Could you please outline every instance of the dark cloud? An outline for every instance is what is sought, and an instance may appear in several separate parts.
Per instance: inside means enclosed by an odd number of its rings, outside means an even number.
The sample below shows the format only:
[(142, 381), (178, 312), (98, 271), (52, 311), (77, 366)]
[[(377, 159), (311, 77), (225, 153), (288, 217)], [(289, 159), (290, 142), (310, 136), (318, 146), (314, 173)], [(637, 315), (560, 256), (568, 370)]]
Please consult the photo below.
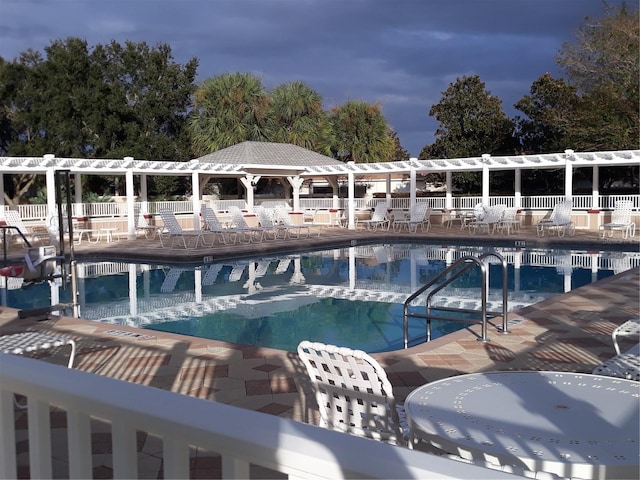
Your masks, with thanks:
[(432, 142), (437, 124), (427, 115), (431, 105), (437, 102), (449, 84), (464, 75), (479, 75), (491, 92), (502, 99), (505, 112), (512, 117), (516, 115), (513, 104), (528, 92), (532, 82), (547, 71), (560, 76), (554, 57), (564, 41), (569, 41), (587, 16), (598, 18), (604, 13), (602, 0), (196, 0), (0, 0), (0, 56), (10, 60), (29, 48), (42, 50), (53, 41), (73, 36), (85, 39), (90, 46), (116, 41), (144, 41), (150, 44), (167, 43), (172, 47), (175, 60), (182, 63), (196, 56), (199, 60), (198, 81), (227, 72), (249, 72), (259, 75), (268, 89), (286, 82), (301, 80), (321, 94), (327, 107), (351, 100), (379, 102), (390, 125), (397, 131), (403, 146), (416, 157), (424, 145)]

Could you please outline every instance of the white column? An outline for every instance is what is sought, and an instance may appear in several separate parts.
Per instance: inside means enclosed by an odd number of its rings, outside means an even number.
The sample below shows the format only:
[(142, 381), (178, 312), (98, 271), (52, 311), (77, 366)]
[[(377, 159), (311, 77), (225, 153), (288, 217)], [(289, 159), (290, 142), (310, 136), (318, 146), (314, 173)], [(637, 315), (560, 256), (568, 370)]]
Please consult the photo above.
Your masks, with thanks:
[(128, 278), (129, 280), (129, 315), (138, 315), (137, 302), (137, 268), (136, 264), (131, 263), (129, 266)]
[(414, 167), (410, 167), (410, 186), (409, 184), (410, 191), (410, 203), (409, 208), (412, 208), (414, 204), (415, 206), (416, 200), (416, 170)]
[(573, 168), (570, 157), (574, 152), (573, 150), (565, 150), (565, 197), (568, 201), (572, 199), (572, 186)]
[(391, 175), (387, 173), (386, 177), (385, 186), (385, 199), (387, 203), (387, 205), (391, 206)]
[(591, 209), (596, 210), (600, 210), (600, 206), (599, 199), (600, 201), (599, 192), (599, 166), (594, 164), (592, 175), (592, 202)]
[[(48, 214), (53, 215), (56, 210), (56, 200), (55, 177), (55, 171), (54, 167), (48, 167), (46, 171), (46, 182), (47, 200), (47, 204)], [(47, 154), (43, 157), (48, 163), (52, 163), (52, 162), (55, 157), (53, 154)]]
[[(135, 194), (134, 185), (133, 170), (129, 168), (126, 170), (125, 177), (126, 200), (127, 212), (127, 238), (131, 240), (135, 239)], [(133, 157), (125, 157), (124, 161), (132, 161)]]
[(74, 173), (74, 192), (75, 196), (74, 197), (75, 201), (74, 210), (74, 215), (78, 217), (84, 216), (82, 196), (82, 181), (81, 177), (82, 177), (80, 173)]
[(490, 188), (489, 179), (489, 171), (488, 162), (491, 154), (483, 154), (482, 157), (483, 162), (482, 169), (482, 203), (487, 206), (489, 205)]
[(354, 173), (350, 171), (348, 174), (348, 227), (351, 231), (355, 229), (355, 179)]
[(452, 172), (447, 170), (445, 174), (446, 180), (445, 208), (449, 209), (453, 209), (452, 190)]
[(519, 209), (522, 205), (521, 200), (521, 168), (515, 168), (514, 189), (514, 207)]
[(248, 211), (252, 213), (254, 209), (254, 193), (253, 189), (259, 180), (261, 176), (255, 176), (251, 174), (248, 174), (244, 177), (240, 177), (240, 181), (245, 189), (245, 206)]
[(4, 207), (4, 196), (5, 192), (4, 187), (4, 175), (1, 171), (0, 174), (0, 208), (3, 207)]
[(194, 272), (194, 277), (195, 299), (195, 303), (202, 303), (203, 299), (202, 292), (202, 271), (200, 268), (196, 268)]
[(196, 172), (192, 172), (192, 193), (193, 215), (193, 230), (201, 230), (200, 214), (201, 204), (200, 197), (200, 193), (199, 174), (196, 170)]
[(143, 173), (140, 177), (140, 195), (141, 209), (141, 213), (149, 213), (148, 206), (148, 192), (147, 179), (147, 175)]
[(336, 176), (326, 177), (327, 182), (328, 182), (332, 189), (332, 209), (338, 209), (340, 205), (339, 204), (339, 184)]
[(349, 252), (349, 289), (354, 291), (356, 284), (356, 266), (355, 247), (349, 247), (348, 254)]
[(293, 177), (287, 177), (287, 179), (292, 188), (293, 204), (293, 212), (300, 212), (300, 191), (302, 187), (303, 181), (301, 177), (297, 175)]

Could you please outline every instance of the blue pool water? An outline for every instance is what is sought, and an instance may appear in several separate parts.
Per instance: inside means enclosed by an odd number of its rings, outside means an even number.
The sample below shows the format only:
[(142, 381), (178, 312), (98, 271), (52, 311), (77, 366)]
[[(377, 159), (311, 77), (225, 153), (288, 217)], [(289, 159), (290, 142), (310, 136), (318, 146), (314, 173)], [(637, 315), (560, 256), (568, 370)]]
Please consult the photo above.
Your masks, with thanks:
[[(302, 339), (345, 345), (371, 352), (395, 350), (403, 347), (402, 302), (414, 291), (462, 255), (478, 255), (488, 248), (477, 246), (450, 246), (419, 244), (386, 244), (339, 248), (305, 253), (195, 265), (157, 265), (116, 262), (80, 263), (79, 268), (79, 292), (80, 314), (83, 318), (114, 324), (114, 330), (123, 325), (293, 351)], [(513, 310), (603, 278), (640, 264), (639, 252), (590, 252), (575, 250), (546, 250), (515, 248), (498, 248), (509, 264), (509, 310)], [(3, 304), (18, 308), (35, 308), (69, 300), (69, 290), (46, 284), (21, 289), (3, 288)], [(468, 308), (480, 308), (480, 270), (472, 269), (436, 297), (435, 304)], [(493, 264), (489, 268), (490, 310), (501, 310), (501, 265)], [(434, 321), (432, 339), (465, 327), (466, 324)], [(412, 345), (424, 340), (425, 320), (411, 319), (409, 335)], [(420, 302), (413, 307), (420, 312)]]

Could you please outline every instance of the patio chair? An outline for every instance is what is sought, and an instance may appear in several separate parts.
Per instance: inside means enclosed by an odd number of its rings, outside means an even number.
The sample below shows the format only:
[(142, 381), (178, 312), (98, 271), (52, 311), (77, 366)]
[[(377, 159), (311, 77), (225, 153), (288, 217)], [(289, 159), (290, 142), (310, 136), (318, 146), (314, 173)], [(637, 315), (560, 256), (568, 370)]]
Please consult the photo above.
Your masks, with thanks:
[(213, 264), (208, 267), (205, 272), (200, 283), (204, 286), (209, 286), (214, 285), (217, 278), (219, 274), (223, 267), (223, 263), (216, 263), (218, 264)]
[(571, 235), (575, 235), (575, 226), (572, 221), (571, 217), (572, 209), (572, 200), (566, 200), (557, 203), (548, 217), (542, 219), (536, 224), (537, 236), (544, 236), (546, 230), (550, 233), (556, 232), (559, 237), (564, 237), (567, 232)]
[[(197, 230), (184, 230), (179, 224), (173, 211), (169, 210), (162, 210), (159, 212), (164, 225), (164, 230), (159, 232), (159, 236), (161, 247), (165, 248), (165, 237), (169, 237), (171, 239), (171, 243), (170, 247), (174, 247), (176, 240), (186, 249), (192, 248), (193, 249), (197, 248), (199, 243), (202, 242), (203, 246), (212, 246), (214, 243), (208, 244), (204, 241), (204, 235), (203, 231)], [(187, 242), (187, 238), (193, 238), (193, 245), (189, 246)]]
[(250, 227), (247, 223), (241, 210), (238, 207), (232, 206), (228, 208), (231, 216), (231, 221), (236, 232), (238, 241), (242, 243), (242, 239), (246, 239), (246, 243), (261, 242), (265, 239), (265, 229), (261, 227)]
[[(281, 207), (275, 207), (275, 215), (278, 222), (287, 228), (288, 233), (289, 237), (292, 237), (292, 232), (296, 232), (293, 238), (299, 238), (303, 234), (303, 230), (306, 230), (306, 235), (303, 237), (309, 237), (311, 232), (311, 227), (312, 223), (304, 223), (299, 225), (294, 223), (289, 215), (288, 211)], [(320, 229), (317, 229), (318, 235), (316, 236), (320, 236)]]
[(227, 245), (231, 243), (231, 244), (235, 245), (237, 240), (237, 233), (232, 229), (227, 228), (222, 225), (213, 209), (206, 206), (201, 206), (201, 215), (204, 221), (204, 229), (214, 235), (218, 235), (223, 244)]
[(155, 239), (158, 234), (164, 229), (160, 226), (150, 225), (145, 217), (144, 213), (140, 211), (140, 207), (136, 206), (134, 209), (134, 227), (136, 233), (140, 232), (144, 234), (145, 238), (151, 240)]
[(393, 222), (393, 227), (394, 231), (399, 231), (406, 227), (409, 232), (416, 232), (419, 225), (422, 231), (429, 231), (431, 224), (430, 219), (431, 209), (426, 202), (417, 202), (410, 208), (408, 217), (396, 219)]
[(285, 226), (275, 222), (274, 217), (273, 210), (267, 210), (265, 207), (257, 206), (253, 209), (256, 215), (260, 226), (264, 232), (264, 238), (268, 240), (275, 240), (281, 236), (286, 239), (289, 235), (289, 229)]
[(503, 216), (506, 206), (500, 204), (498, 205), (494, 205), (486, 209), (486, 213), (480, 217), (478, 217), (468, 223), (469, 230), (475, 234), (476, 230), (485, 231), (490, 234), (494, 234), (496, 230), (499, 226)]
[[(27, 227), (24, 223), (18, 211), (14, 210), (4, 210), (4, 218), (6, 225), (15, 228), (7, 229), (7, 233), (10, 239), (18, 239), (20, 235), (15, 229), (19, 230), (30, 243), (35, 244), (39, 242), (44, 243), (49, 243), (50, 240), (48, 232), (45, 232), (40, 229), (34, 229), (34, 227)], [(24, 248), (28, 246), (23, 243)]]
[(359, 223), (364, 224), (368, 230), (376, 231), (379, 228), (388, 230), (390, 223), (387, 217), (389, 206), (387, 202), (379, 202), (375, 207), (370, 219), (366, 220), (360, 220)]
[(504, 212), (498, 228), (503, 232), (506, 232), (507, 235), (511, 234), (512, 231), (517, 232), (520, 228), (520, 221), (518, 218), (518, 208), (505, 208)]
[(621, 352), (618, 340), (618, 337), (636, 337), (636, 338), (640, 336), (640, 317), (633, 319), (629, 320), (616, 327), (612, 333), (612, 340), (616, 354), (620, 354)]
[(318, 210), (317, 208), (309, 208), (304, 210), (303, 215), (303, 223), (313, 225), (315, 224), (315, 220)]
[(170, 293), (174, 291), (181, 276), (185, 269), (181, 268), (170, 268), (168, 272), (165, 274), (165, 278), (159, 290), (163, 293)]
[(620, 378), (629, 380), (640, 381), (640, 342), (630, 349), (607, 360), (595, 368), (592, 372), (594, 374)]
[(412, 443), (409, 439), (409, 430), (404, 418), (404, 409), (400, 404), (396, 404), (391, 385), (383, 368), (373, 358), (363, 351), (315, 342), (303, 341), (297, 347), (298, 354), (306, 368), (320, 412), (320, 425), (333, 430), (383, 441), (392, 444), (411, 447)]
[(609, 231), (609, 237), (613, 237), (614, 230), (622, 230), (622, 238), (635, 237), (636, 224), (631, 221), (631, 216), (633, 205), (632, 201), (626, 200), (618, 200), (615, 204), (614, 209), (611, 215), (611, 221), (607, 223), (600, 225), (599, 228), (601, 231), (602, 238), (605, 238), (607, 231)]

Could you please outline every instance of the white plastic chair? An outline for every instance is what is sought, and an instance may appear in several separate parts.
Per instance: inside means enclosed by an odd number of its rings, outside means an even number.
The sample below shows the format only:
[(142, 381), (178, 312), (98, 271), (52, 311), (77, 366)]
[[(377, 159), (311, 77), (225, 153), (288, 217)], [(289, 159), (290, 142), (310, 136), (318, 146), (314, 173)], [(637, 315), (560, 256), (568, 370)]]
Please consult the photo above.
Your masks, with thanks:
[[(7, 226), (15, 227), (29, 240), (33, 243), (41, 242), (45, 243), (49, 243), (49, 234), (41, 231), (34, 230), (33, 227), (27, 227), (24, 223), (18, 211), (12, 210), (4, 210), (4, 219)], [(8, 229), (7, 234), (12, 238), (19, 238), (19, 233), (12, 229)]]
[(618, 200), (615, 204), (614, 209), (611, 215), (611, 221), (607, 223), (600, 225), (599, 228), (601, 231), (602, 238), (605, 238), (607, 230), (609, 231), (609, 237), (613, 237), (614, 230), (622, 230), (622, 238), (635, 237), (636, 224), (631, 221), (631, 217), (633, 205), (632, 201), (626, 200)]
[(540, 236), (544, 236), (545, 230), (551, 233), (555, 231), (559, 237), (563, 237), (567, 232), (572, 236), (575, 232), (575, 226), (572, 221), (571, 217), (572, 209), (572, 200), (565, 200), (556, 204), (548, 218), (541, 219), (536, 225), (537, 235)]
[(246, 240), (246, 243), (257, 242), (262, 242), (265, 237), (265, 229), (261, 227), (250, 227), (247, 223), (241, 210), (237, 207), (232, 206), (228, 209), (231, 216), (231, 220), (237, 234), (238, 241), (242, 242), (242, 238)]
[(360, 220), (359, 223), (364, 224), (368, 230), (374, 231), (378, 228), (384, 229), (388, 229), (390, 223), (387, 217), (387, 213), (389, 208), (387, 202), (379, 202), (375, 207), (370, 219), (366, 220)]
[(314, 391), (320, 414), (321, 426), (342, 432), (383, 441), (392, 444), (411, 447), (412, 443), (409, 439), (409, 430), (406, 424), (402, 405), (396, 404), (391, 385), (383, 368), (371, 357), (363, 351), (314, 342), (302, 341), (297, 348), (298, 354), (305, 366)]
[[(171, 243), (170, 247), (173, 247), (176, 241), (177, 241), (183, 245), (185, 249), (191, 248), (196, 249), (200, 241), (205, 246), (212, 246), (213, 242), (210, 244), (205, 243), (203, 232), (199, 230), (183, 230), (177, 220), (173, 211), (169, 210), (160, 210), (160, 215), (164, 224), (164, 228), (166, 231), (159, 232), (160, 243), (163, 248), (165, 248), (165, 237), (171, 238)], [(193, 245), (188, 246), (186, 238), (194, 238)]]
[(237, 236), (236, 232), (232, 229), (226, 228), (222, 225), (213, 209), (206, 206), (201, 206), (201, 214), (204, 221), (205, 229), (208, 232), (214, 235), (218, 235), (224, 245), (231, 244), (236, 244)]
[(474, 234), (478, 228), (482, 231), (486, 230), (488, 233), (493, 234), (499, 226), (506, 208), (506, 205), (493, 205), (486, 210), (486, 214), (483, 215), (482, 218), (477, 218), (467, 224), (469, 228)]
[[(303, 230), (306, 230), (304, 237), (309, 237), (311, 232), (310, 228), (312, 224), (303, 222), (303, 224), (298, 225), (293, 222), (290, 217), (288, 211), (281, 207), (275, 207), (275, 215), (277, 222), (278, 222), (287, 229), (288, 236), (291, 238), (298, 238), (303, 234)], [(318, 228), (318, 236), (320, 235), (320, 231)]]
[(417, 202), (409, 209), (409, 216), (405, 218), (395, 219), (393, 223), (393, 227), (394, 231), (398, 231), (405, 227), (407, 228), (409, 232), (416, 232), (419, 225), (422, 231), (429, 231), (431, 224), (430, 220), (431, 209), (426, 202)]

